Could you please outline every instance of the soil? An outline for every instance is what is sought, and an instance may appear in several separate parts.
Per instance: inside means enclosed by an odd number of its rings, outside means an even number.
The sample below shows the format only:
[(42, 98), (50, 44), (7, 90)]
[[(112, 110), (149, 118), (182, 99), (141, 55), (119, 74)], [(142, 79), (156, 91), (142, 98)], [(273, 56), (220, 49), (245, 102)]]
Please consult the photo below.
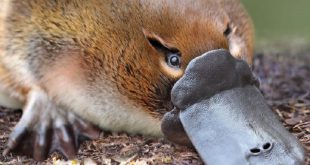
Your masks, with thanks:
[[(306, 52), (299, 56), (296, 56), (284, 53), (280, 54), (259, 54), (255, 57), (253, 70), (260, 79), (261, 84), (260, 87), (268, 103), (278, 115), (286, 128), (296, 136), (300, 141), (304, 145), (307, 157), (305, 164), (310, 164), (310, 64), (310, 52)], [(37, 162), (27, 157), (11, 154), (5, 157), (0, 155), (0, 164), (79, 164), (170, 164), (203, 164), (198, 156), (193, 149), (175, 145), (163, 139), (151, 139), (140, 136), (133, 136), (122, 133), (111, 133), (103, 132), (101, 138), (83, 143), (78, 153), (76, 160), (66, 161), (57, 153), (52, 154), (45, 162)], [(10, 132), (21, 116), (21, 112), (12, 112), (2, 108), (0, 110), (0, 153), (2, 153), (4, 149)]]

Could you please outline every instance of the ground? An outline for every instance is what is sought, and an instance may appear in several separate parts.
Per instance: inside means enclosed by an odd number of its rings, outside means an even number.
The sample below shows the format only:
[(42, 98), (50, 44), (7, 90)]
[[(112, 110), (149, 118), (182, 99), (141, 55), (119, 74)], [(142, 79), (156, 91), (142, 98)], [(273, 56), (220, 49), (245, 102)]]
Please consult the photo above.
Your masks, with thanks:
[[(310, 64), (310, 50), (300, 55), (292, 55), (292, 53), (282, 53), (278, 54), (272, 53), (257, 54), (254, 61), (253, 70), (260, 79), (261, 84), (260, 88), (272, 109), (278, 114), (285, 127), (296, 136), (299, 138), (300, 142), (304, 145), (307, 156), (306, 164), (310, 164)], [(77, 159), (73, 161), (66, 162), (56, 152), (52, 155), (44, 162), (38, 163), (29, 158), (13, 155), (4, 157), (0, 154), (0, 164), (59, 164), (63, 163), (72, 164), (164, 164), (203, 164), (193, 149), (174, 145), (163, 139), (150, 139), (139, 136), (132, 136), (122, 133), (108, 133), (104, 132), (99, 140), (85, 142), (80, 148)], [(10, 131), (18, 120), (21, 114), (20, 112), (8, 112), (3, 107), (0, 111), (0, 153), (2, 153), (8, 138)]]

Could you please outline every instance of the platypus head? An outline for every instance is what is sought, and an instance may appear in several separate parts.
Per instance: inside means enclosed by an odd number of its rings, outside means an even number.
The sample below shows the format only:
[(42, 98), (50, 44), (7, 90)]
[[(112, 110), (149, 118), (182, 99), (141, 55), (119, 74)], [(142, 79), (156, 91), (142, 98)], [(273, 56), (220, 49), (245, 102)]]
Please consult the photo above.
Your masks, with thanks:
[[(146, 111), (156, 117), (161, 118), (164, 113), (172, 108), (170, 98), (170, 92), (174, 83), (183, 75), (187, 66), (192, 59), (206, 52), (217, 49), (227, 49), (237, 58), (242, 59), (250, 63), (252, 62), (253, 40), (253, 32), (251, 26), (251, 22), (244, 11), (236, 3), (234, 6), (243, 16), (241, 17), (245, 23), (240, 24), (238, 28), (231, 21), (228, 15), (218, 1), (197, 1), (193, 0), (185, 1), (173, 0), (171, 1), (160, 0), (156, 1), (141, 1), (137, 9), (141, 15), (129, 15), (132, 17), (127, 17), (128, 13), (124, 13), (124, 20), (130, 20), (121, 24), (118, 28), (117, 38), (124, 35), (127, 40), (115, 41), (125, 45), (122, 50), (112, 55), (119, 58), (114, 61), (109, 61), (111, 66), (117, 66), (116, 74), (113, 78), (118, 82), (122, 83), (117, 85), (119, 90), (140, 106), (142, 105)], [(109, 48), (115, 48), (109, 45)], [(137, 2), (133, 0), (131, 3)]]
[[(263, 97), (255, 85), (257, 83), (248, 66), (252, 58), (252, 33), (249, 21), (242, 9), (235, 6), (233, 12), (240, 12), (242, 16), (231, 19), (229, 13), (225, 12), (229, 7), (224, 8), (216, 1), (198, 1), (194, 0), (184, 1), (175, 0), (169, 1), (159, 0), (157, 1), (140, 1), (136, 8), (140, 14), (138, 14), (125, 10), (120, 20), (125, 20), (111, 29), (115, 28), (117, 33), (111, 30), (111, 34), (116, 34), (111, 40), (121, 44), (116, 46), (103, 43), (114, 55), (106, 59), (106, 66), (114, 69), (111, 75), (113, 82), (116, 82), (118, 90), (155, 119), (162, 119), (162, 130), (168, 139), (177, 143), (193, 145), (207, 164), (299, 164), (303, 161), (303, 151), (296, 138), (286, 131), (277, 118), (266, 104)], [(232, 19), (243, 19), (237, 21), (232, 23)], [(125, 3), (122, 0), (115, 3)], [(138, 1), (130, 1), (127, 3), (133, 3)]]
[(187, 67), (185, 72), (181, 79), (174, 85), (171, 96), (174, 107), (173, 111), (167, 113), (163, 119), (162, 128), (167, 138), (178, 143), (188, 144), (192, 143), (206, 164), (298, 164), (302, 164), (304, 159), (303, 150), (298, 142), (297, 138), (292, 135), (282, 126), (277, 117), (270, 109), (257, 87), (258, 83), (256, 79), (252, 74), (248, 65), (243, 61), (234, 59), (226, 50), (215, 50), (204, 54), (192, 60)]

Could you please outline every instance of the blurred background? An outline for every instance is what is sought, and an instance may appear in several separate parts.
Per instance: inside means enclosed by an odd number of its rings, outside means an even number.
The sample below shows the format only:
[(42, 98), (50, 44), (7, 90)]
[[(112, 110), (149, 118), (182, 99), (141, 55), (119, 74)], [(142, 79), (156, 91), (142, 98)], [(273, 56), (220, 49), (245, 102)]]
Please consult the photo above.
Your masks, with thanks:
[(310, 0), (300, 0), (296, 1), (290, 0), (241, 0), (252, 18), (255, 26), (256, 32), (256, 44), (258, 50), (267, 49), (278, 49), (278, 51), (288, 49), (293, 49), (296, 51), (304, 51), (305, 49), (310, 50)]

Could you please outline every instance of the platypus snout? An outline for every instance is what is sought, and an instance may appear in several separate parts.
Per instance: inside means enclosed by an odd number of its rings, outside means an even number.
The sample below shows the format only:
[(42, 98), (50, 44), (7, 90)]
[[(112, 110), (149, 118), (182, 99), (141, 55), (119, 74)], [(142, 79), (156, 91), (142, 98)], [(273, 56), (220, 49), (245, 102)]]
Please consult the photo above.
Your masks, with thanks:
[(224, 50), (215, 50), (198, 57), (191, 61), (187, 68), (183, 77), (174, 85), (171, 95), (171, 99), (175, 107), (175, 109), (165, 115), (162, 122), (162, 129), (167, 138), (177, 143), (186, 144), (192, 144), (196, 149), (204, 162), (209, 165), (244, 164), (272, 164), (295, 165), (302, 164), (304, 160), (304, 154), (303, 149), (296, 138), (287, 131), (280, 122), (278, 118), (267, 105), (262, 95), (256, 86), (257, 82), (248, 65), (244, 62), (233, 58), (230, 53)]

